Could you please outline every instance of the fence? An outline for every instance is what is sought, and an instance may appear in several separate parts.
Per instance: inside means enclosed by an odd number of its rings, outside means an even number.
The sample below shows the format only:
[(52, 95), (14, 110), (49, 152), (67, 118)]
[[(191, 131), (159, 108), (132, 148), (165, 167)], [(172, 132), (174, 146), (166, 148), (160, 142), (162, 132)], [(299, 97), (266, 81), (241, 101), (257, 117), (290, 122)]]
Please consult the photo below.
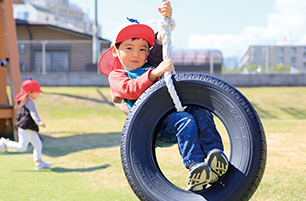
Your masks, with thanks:
[[(99, 73), (97, 69), (97, 64), (93, 64), (92, 59), (92, 40), (34, 40), (30, 41), (20, 40), (18, 43), (19, 58), (21, 75), (21, 80), (27, 77), (31, 77), (37, 80), (44, 86), (108, 86), (107, 77)], [(216, 54), (212, 63), (209, 60), (211, 54), (204, 54), (199, 56), (200, 53), (196, 52), (197, 56), (191, 57), (198, 59), (192, 63), (189, 57), (181, 55), (183, 65), (176, 66), (177, 73), (188, 72), (195, 72), (213, 74), (223, 79), (236, 86), (306, 86), (306, 74), (250, 74), (246, 75), (232, 74), (221, 74), (222, 57), (221, 53)], [(98, 41), (97, 50), (97, 59), (101, 56), (105, 50), (109, 48), (109, 42), (103, 41)], [(174, 55), (177, 60), (181, 57)], [(213, 67), (213, 73), (211, 73), (211, 67)]]
[[(40, 41), (36, 40), (29, 41), (21, 40), (17, 42), (18, 46), (20, 66), (20, 72), (30, 72), (46, 74), (50, 72), (62, 72), (66, 73), (71, 72), (92, 71), (97, 71), (97, 65), (92, 63), (92, 55), (93, 49), (91, 40), (44, 40)], [(97, 50), (97, 58), (99, 58), (106, 49), (109, 48), (109, 42), (102, 41), (98, 41)]]

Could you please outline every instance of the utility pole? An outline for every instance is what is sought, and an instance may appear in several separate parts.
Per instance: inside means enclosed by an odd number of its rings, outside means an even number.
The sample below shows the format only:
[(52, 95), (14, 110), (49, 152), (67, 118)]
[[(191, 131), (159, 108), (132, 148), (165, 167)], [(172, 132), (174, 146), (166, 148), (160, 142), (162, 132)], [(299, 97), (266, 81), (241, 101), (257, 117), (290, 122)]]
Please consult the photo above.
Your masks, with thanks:
[(214, 60), (214, 54), (213, 56), (214, 53), (212, 48), (210, 51), (210, 74), (213, 75), (214, 73), (214, 63), (213, 58)]
[(93, 64), (97, 64), (97, 53), (98, 45), (97, 45), (98, 43), (97, 36), (98, 38), (97, 33), (98, 26), (97, 15), (97, 0), (95, 0), (95, 20), (92, 31), (92, 62)]
[(266, 45), (266, 49), (265, 62), (265, 72), (266, 74), (269, 73), (269, 62), (270, 64), (269, 57), (269, 45)]

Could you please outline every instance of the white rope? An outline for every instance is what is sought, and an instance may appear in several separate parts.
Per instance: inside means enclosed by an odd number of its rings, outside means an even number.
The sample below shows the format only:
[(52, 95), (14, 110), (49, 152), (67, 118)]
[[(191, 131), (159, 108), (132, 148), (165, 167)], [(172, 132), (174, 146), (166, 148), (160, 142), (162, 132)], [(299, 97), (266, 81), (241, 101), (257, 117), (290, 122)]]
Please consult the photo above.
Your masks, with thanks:
[[(167, 18), (169, 17), (164, 17), (159, 21), (158, 25), (160, 32), (162, 36), (163, 50), (163, 60), (170, 61), (172, 61), (172, 54), (171, 37), (171, 33), (175, 26), (174, 20)], [(180, 112), (184, 110), (182, 106), (181, 102), (174, 87), (172, 77), (170, 71), (168, 71), (164, 73), (164, 77), (168, 91), (170, 95), (173, 100), (175, 107), (176, 108), (178, 112)]]

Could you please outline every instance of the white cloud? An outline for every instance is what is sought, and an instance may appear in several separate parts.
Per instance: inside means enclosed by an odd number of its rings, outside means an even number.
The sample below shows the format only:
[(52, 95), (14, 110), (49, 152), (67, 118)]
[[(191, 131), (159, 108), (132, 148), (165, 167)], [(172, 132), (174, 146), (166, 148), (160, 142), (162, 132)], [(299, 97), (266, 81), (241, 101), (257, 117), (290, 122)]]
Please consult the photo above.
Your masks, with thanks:
[(225, 57), (234, 56), (241, 56), (245, 52), (249, 45), (263, 45), (267, 44), (271, 45), (290, 44), (294, 44), (298, 45), (302, 44), (306, 44), (306, 4), (306, 0), (276, 0), (275, 11), (267, 16), (267, 26), (247, 26), (241, 33), (236, 35), (232, 34), (208, 35), (192, 34), (189, 39), (189, 48), (195, 49), (199, 49), (204, 46), (221, 50)]

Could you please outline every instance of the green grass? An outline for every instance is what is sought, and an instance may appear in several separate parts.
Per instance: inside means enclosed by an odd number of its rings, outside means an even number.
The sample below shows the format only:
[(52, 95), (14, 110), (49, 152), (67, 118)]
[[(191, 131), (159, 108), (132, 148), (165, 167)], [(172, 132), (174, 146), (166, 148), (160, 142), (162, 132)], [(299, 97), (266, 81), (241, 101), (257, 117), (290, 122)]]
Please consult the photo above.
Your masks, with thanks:
[[(8, 201), (15, 200), (61, 200), (138, 200), (129, 186), (122, 169), (120, 155), (120, 139), (122, 127), (126, 116), (111, 104), (109, 88), (85, 87), (42, 87), (44, 92), (35, 103), (42, 119), (48, 127), (40, 129), (43, 141), (43, 160), (54, 163), (50, 170), (35, 171), (33, 162), (32, 147), (30, 146), (27, 152), (21, 153), (10, 150), (6, 153), (0, 152), (0, 200)], [(266, 169), (262, 182), (251, 200), (255, 201), (278, 200), (303, 200), (306, 196), (305, 188), (306, 184), (306, 130), (306, 87), (285, 87), (263, 88), (238, 88), (248, 98), (260, 115), (266, 132), (268, 148), (268, 157)], [(183, 167), (176, 146), (166, 149), (157, 149), (158, 162), (167, 178), (173, 183), (182, 188), (186, 188), (187, 171)], [(221, 122), (216, 123), (224, 139), (226, 151), (231, 149)], [(167, 163), (170, 159), (172, 163)]]

